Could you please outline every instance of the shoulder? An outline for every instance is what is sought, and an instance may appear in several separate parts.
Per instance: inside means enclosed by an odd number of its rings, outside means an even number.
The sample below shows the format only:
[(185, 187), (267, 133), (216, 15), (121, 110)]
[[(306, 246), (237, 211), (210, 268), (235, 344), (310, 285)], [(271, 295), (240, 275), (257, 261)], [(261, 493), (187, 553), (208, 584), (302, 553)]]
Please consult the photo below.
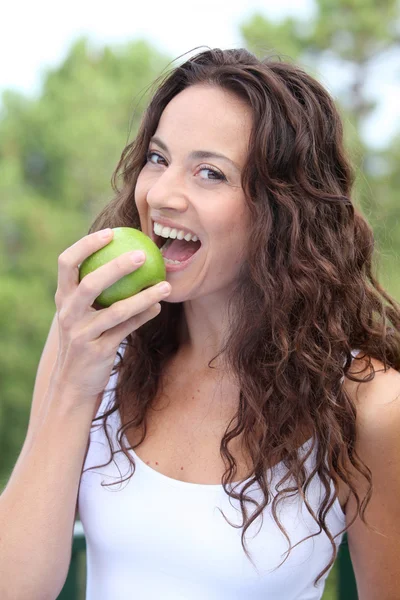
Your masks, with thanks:
[[(393, 368), (389, 368), (385, 371), (384, 363), (374, 358), (365, 356), (361, 353), (353, 359), (349, 374), (363, 380), (362, 383), (352, 381), (348, 378), (345, 378), (344, 387), (346, 391), (353, 399), (357, 407), (361, 410), (372, 408), (381, 402), (390, 401), (386, 394), (396, 393), (400, 394), (400, 373)], [(368, 380), (373, 372), (373, 379)], [(379, 396), (384, 392), (384, 396)], [(371, 366), (368, 366), (370, 360)]]
[[(375, 531), (369, 529), (358, 516), (351, 525), (357, 511), (357, 503), (352, 493), (346, 506), (346, 524), (350, 526), (348, 533), (349, 548), (356, 578), (359, 596), (365, 600), (374, 600), (378, 598), (393, 600), (398, 597), (400, 586), (400, 571), (398, 567), (398, 558), (400, 551), (400, 373), (392, 368), (385, 370), (383, 363), (375, 359), (370, 358), (372, 368), (368, 367), (368, 356), (353, 360), (350, 372), (360, 379), (368, 379), (370, 372), (374, 372), (373, 379), (359, 383), (346, 379), (343, 387), (356, 406), (356, 453), (370, 471), (373, 485), (371, 498), (364, 515), (367, 522)], [(366, 479), (353, 469), (355, 486), (361, 502), (364, 498), (368, 487)]]

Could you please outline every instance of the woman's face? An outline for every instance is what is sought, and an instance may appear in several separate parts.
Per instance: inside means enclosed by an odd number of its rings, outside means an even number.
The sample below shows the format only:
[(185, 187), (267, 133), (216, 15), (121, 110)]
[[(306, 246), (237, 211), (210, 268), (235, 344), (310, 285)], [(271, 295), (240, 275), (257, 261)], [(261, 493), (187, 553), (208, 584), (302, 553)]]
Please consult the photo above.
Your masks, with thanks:
[(241, 183), (241, 172), (246, 160), (252, 123), (251, 110), (246, 103), (232, 94), (217, 87), (195, 85), (186, 89), (173, 98), (163, 112), (154, 136), (149, 146), (147, 162), (139, 175), (135, 191), (135, 201), (139, 213), (142, 231), (151, 237), (157, 239), (153, 229), (154, 221), (178, 230), (188, 230), (196, 234), (201, 242), (200, 248), (187, 263), (170, 267), (167, 260), (167, 279), (173, 288), (167, 302), (181, 302), (230, 290), (243, 261), (248, 238), (249, 213)]

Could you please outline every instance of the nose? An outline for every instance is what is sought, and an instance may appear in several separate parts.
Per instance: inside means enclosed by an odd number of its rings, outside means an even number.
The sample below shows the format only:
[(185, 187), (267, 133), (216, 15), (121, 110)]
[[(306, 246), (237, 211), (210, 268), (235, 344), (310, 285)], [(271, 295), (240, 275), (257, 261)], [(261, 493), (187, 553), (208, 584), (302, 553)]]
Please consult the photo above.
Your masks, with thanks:
[(176, 169), (170, 166), (152, 182), (147, 192), (147, 202), (155, 210), (170, 209), (176, 211), (183, 212), (187, 210), (189, 204), (187, 191), (183, 174)]

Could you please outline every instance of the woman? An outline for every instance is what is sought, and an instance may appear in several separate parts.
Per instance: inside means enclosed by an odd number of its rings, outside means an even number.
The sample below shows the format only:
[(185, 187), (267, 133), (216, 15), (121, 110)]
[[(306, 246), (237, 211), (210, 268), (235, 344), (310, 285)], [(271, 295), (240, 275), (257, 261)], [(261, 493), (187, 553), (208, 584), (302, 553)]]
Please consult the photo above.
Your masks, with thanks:
[[(399, 581), (400, 407), (400, 307), (381, 287), (372, 273), (373, 232), (351, 202), (353, 173), (343, 148), (342, 125), (332, 99), (319, 83), (293, 64), (267, 59), (261, 62), (245, 50), (203, 51), (164, 77), (146, 111), (137, 138), (124, 151), (114, 177), (116, 197), (97, 218), (88, 234), (60, 255), (55, 317), (38, 371), (27, 441), (2, 499), (0, 514), (7, 548), (1, 556), (8, 582), (23, 567), (26, 576), (16, 597), (54, 598), (63, 585), (69, 564), (69, 546), (76, 503), (87, 537), (88, 599), (144, 598), (226, 599), (240, 598), (319, 599), (346, 528), (361, 600), (398, 598)], [(140, 267), (146, 257), (123, 255), (78, 282), (78, 264), (113, 238), (104, 228), (122, 226), (137, 227), (155, 240), (165, 256), (168, 285), (153, 287), (98, 312), (92, 306), (100, 292), (122, 276)], [(121, 189), (116, 188), (117, 174), (122, 174)], [(19, 524), (11, 523), (11, 515), (18, 515)]]

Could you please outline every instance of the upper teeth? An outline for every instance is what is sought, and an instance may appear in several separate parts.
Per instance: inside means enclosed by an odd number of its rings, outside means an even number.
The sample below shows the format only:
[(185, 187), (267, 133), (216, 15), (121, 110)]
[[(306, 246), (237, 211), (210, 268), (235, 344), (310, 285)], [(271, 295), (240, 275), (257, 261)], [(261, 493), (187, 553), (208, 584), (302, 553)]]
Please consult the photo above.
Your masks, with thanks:
[(194, 241), (194, 242), (198, 241), (198, 237), (190, 233), (186, 233), (182, 230), (177, 230), (176, 228), (166, 227), (156, 222), (154, 222), (153, 230), (156, 235), (166, 238), (178, 239), (179, 240), (185, 239), (187, 241)]

